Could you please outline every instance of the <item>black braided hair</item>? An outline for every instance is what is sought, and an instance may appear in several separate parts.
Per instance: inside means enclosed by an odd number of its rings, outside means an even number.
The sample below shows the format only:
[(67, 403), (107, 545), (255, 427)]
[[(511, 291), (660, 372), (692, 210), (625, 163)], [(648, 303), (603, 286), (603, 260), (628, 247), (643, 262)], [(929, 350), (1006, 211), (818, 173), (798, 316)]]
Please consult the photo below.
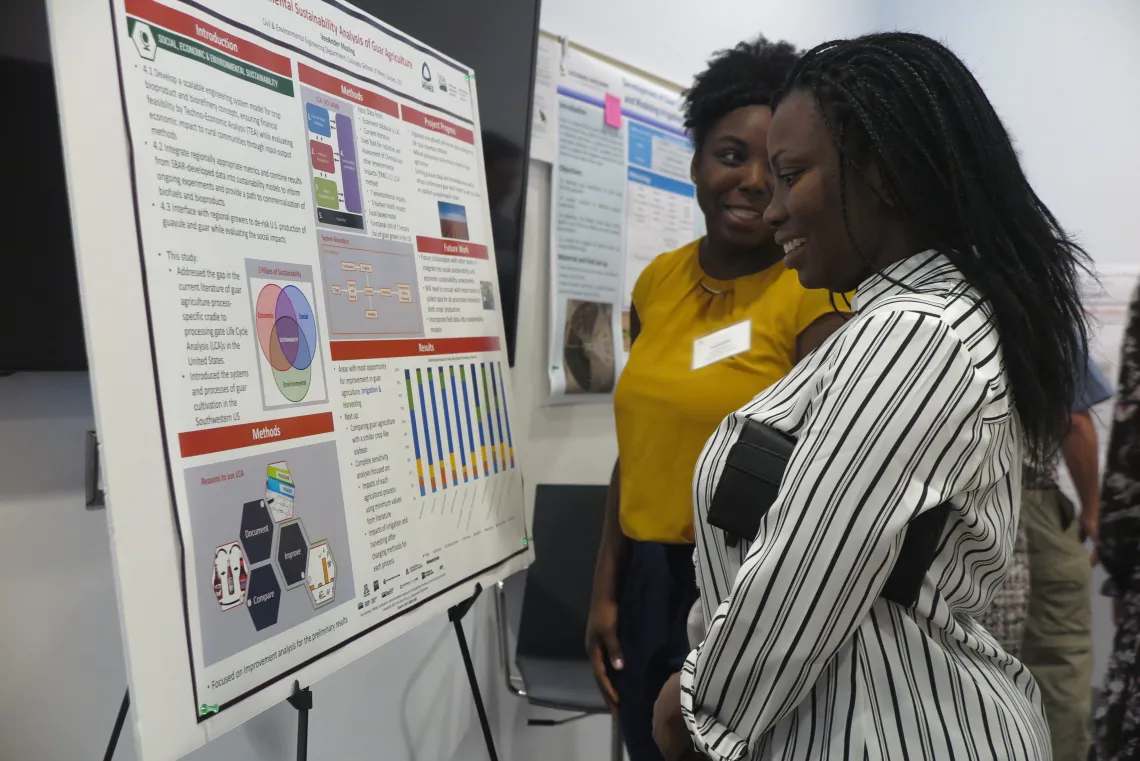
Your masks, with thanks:
[(707, 68), (695, 77), (693, 84), (684, 94), (685, 125), (698, 151), (712, 127), (723, 117), (738, 108), (754, 105), (772, 105), (773, 101), (799, 57), (796, 47), (787, 42), (771, 42), (761, 35), (751, 42), (741, 42), (732, 48), (716, 52), (708, 62)]
[(1040, 464), (1053, 457), (1069, 426), (1069, 414), (1087, 362), (1088, 329), (1079, 291), (1080, 273), (1089, 271), (1089, 256), (1066, 232), (1029, 184), (1007, 131), (976, 79), (955, 53), (928, 37), (907, 33), (877, 33), (855, 39), (827, 42), (807, 52), (796, 64), (773, 106), (793, 91), (805, 91), (813, 96), (838, 152), (843, 217), (853, 244), (846, 207), (845, 176), (849, 169), (860, 174), (872, 162), (881, 177), (880, 194), (917, 234), (931, 241), (983, 295), (994, 316), (1014, 402), (1031, 460)]

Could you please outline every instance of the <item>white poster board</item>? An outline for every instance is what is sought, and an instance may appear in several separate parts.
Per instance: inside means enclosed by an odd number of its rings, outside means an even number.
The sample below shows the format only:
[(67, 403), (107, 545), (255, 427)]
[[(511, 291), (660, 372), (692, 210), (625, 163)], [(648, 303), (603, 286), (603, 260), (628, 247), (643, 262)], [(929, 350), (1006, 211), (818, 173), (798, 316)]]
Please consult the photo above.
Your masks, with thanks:
[[(548, 371), (551, 403), (609, 400), (628, 353), (629, 320), (632, 288), (645, 266), (659, 254), (679, 248), (704, 232), (689, 171), (693, 149), (684, 127), (680, 88), (670, 88), (569, 45), (560, 48), (540, 47), (540, 69), (558, 69), (552, 181), (549, 341)], [(556, 49), (560, 58), (558, 67), (542, 62), (541, 55), (553, 55)]]
[(312, 0), (113, 0), (109, 3), (49, 0), (49, 16), (97, 422), (101, 438), (117, 587), (139, 753), (145, 760), (177, 758), (288, 696), (295, 680), (305, 686), (471, 595), (477, 581), (486, 585), (526, 565), (530, 555), (508, 374), (482, 159), (474, 72), (351, 7)]

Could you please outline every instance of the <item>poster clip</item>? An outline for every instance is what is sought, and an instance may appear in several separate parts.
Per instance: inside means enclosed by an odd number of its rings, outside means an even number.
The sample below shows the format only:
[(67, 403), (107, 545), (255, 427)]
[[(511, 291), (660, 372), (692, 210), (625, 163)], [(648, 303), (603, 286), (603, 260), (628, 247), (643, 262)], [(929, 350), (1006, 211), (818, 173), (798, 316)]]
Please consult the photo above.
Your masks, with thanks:
[(561, 75), (566, 76), (567, 71), (565, 62), (569, 47), (570, 42), (567, 36), (563, 35), (559, 35), (560, 53), (560, 71)]

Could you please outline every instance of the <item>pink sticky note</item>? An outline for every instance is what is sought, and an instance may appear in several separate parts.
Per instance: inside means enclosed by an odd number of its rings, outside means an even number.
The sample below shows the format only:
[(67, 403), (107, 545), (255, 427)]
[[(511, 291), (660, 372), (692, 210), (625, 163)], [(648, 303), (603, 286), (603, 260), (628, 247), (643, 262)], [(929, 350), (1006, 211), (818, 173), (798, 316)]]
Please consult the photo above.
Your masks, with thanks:
[(622, 114), (621, 109), (622, 103), (620, 98), (607, 93), (604, 102), (604, 117), (606, 125), (615, 128), (620, 128), (622, 123)]

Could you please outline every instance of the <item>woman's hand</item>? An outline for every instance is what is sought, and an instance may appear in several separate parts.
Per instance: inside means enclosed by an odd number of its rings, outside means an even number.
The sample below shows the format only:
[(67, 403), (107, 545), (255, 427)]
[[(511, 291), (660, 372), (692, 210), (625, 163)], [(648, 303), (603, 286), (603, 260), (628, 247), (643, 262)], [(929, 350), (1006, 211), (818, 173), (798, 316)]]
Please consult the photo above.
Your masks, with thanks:
[(596, 600), (591, 604), (586, 633), (586, 649), (599, 689), (611, 711), (617, 711), (618, 695), (609, 678), (607, 670), (607, 661), (614, 670), (620, 670), (624, 667), (622, 654), (618, 640), (617, 631), (619, 606), (612, 600)]
[(655, 702), (653, 720), (653, 737), (666, 761), (696, 761), (706, 758), (695, 749), (688, 729), (681, 712), (680, 693), (680, 672), (669, 678)]

